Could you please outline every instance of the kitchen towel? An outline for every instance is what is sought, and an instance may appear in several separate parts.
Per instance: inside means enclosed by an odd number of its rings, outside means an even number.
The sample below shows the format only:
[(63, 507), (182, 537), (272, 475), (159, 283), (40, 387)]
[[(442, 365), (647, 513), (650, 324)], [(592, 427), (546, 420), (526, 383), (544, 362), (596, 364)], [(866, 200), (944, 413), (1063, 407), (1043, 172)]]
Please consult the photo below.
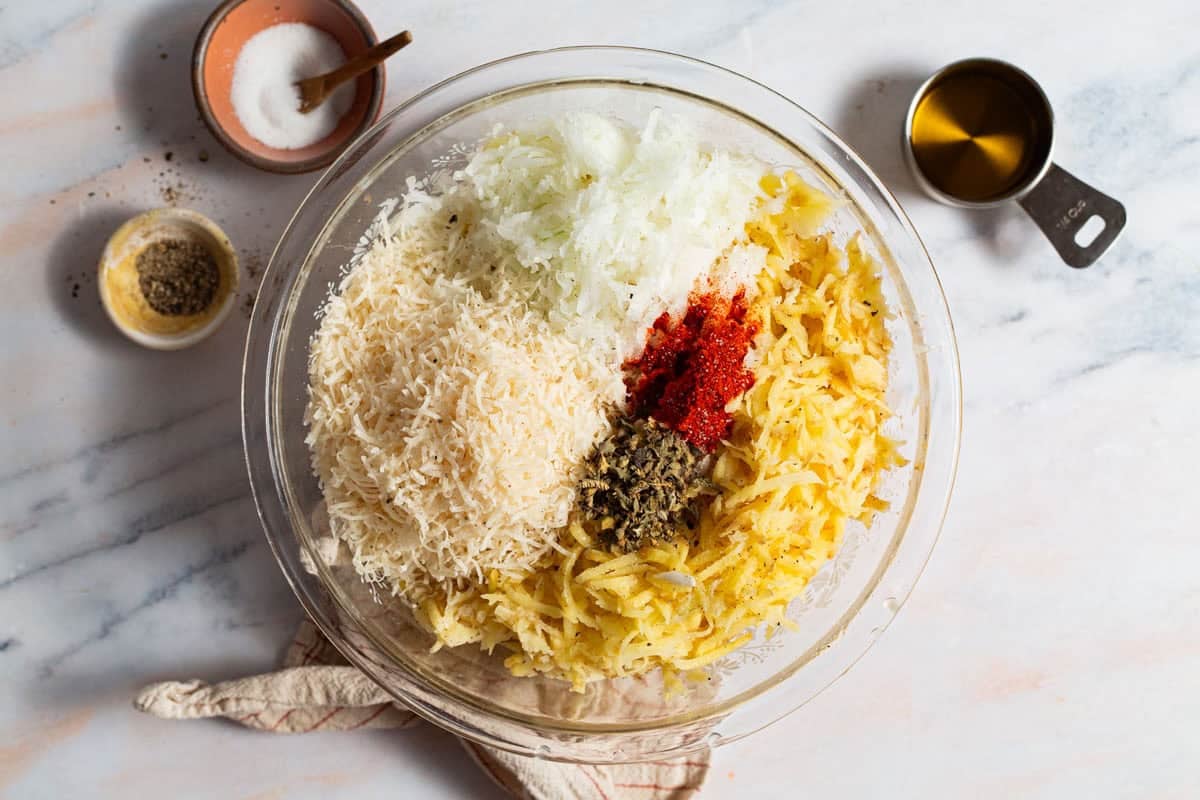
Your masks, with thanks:
[[(406, 728), (426, 724), (343, 658), (310, 621), (304, 620), (285, 654), (281, 668), (275, 672), (213, 684), (196, 681), (171, 681), (146, 686), (133, 701), (136, 709), (167, 719), (225, 717), (248, 727), (279, 733), (302, 733), (314, 731), (347, 731), (362, 728)], [(710, 751), (673, 759), (623, 765), (592, 765), (566, 764), (523, 757), (461, 739), (466, 752), (499, 785), (519, 800), (616, 800), (629, 797), (638, 800), (686, 800), (698, 791), (709, 769)]]

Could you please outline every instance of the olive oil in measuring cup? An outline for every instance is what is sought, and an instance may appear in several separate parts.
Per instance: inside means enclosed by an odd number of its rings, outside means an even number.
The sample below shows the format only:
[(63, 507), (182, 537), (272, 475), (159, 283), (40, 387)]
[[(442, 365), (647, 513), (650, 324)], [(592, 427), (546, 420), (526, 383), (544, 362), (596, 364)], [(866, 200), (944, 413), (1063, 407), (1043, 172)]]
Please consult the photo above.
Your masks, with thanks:
[(935, 85), (918, 104), (913, 115), (911, 137), (913, 153), (919, 167), (933, 185), (946, 194), (972, 202), (985, 202), (1003, 197), (1026, 180), (1031, 169), (1036, 169), (1044, 158), (1041, 143), (1049, 139), (1049, 131), (1019, 93), (997, 77), (976, 73), (958, 73)]
[[(970, 59), (949, 65), (931, 77), (915, 94), (905, 128), (905, 153), (919, 185), (933, 198), (951, 205), (972, 208), (990, 207), (1016, 199), (1044, 232), (1066, 263), (1082, 268), (1096, 261), (1112, 244), (1126, 221), (1122, 204), (1082, 182), (1051, 162), (1054, 122), (1051, 106), (1040, 86), (1027, 74), (1011, 64), (991, 59)], [(1100, 231), (1092, 236), (1082, 229), (1095, 218)]]

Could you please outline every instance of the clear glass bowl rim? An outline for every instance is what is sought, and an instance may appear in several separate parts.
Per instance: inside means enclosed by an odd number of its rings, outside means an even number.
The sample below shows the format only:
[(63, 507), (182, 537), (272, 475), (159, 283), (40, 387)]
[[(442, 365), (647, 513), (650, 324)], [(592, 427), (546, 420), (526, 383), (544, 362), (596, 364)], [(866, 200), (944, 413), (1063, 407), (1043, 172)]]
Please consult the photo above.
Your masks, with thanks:
[[(258, 513), (273, 554), (306, 612), (340, 652), (401, 702), (435, 724), (480, 743), (521, 754), (568, 761), (629, 761), (626, 757), (604, 758), (605, 749), (564, 747), (559, 739), (533, 747), (542, 730), (519, 717), (503, 715), (497, 722), (514, 730), (511, 736), (467, 722), (454, 708), (457, 702), (413, 681), (402, 687), (382, 678), (374, 666), (336, 631), (301, 567), (286, 509), (288, 489), (280, 484), (272, 443), (272, 369), (279, 343), (277, 334), (286, 310), (279, 302), (304, 262), (282, 257), (297, 239), (307, 242), (309, 255), (321, 238), (299, 228), (304, 213), (316, 197), (334, 187), (395, 120), (427, 99), (475, 77), (539, 59), (580, 59), (562, 74), (548, 73), (537, 85), (589, 81), (639, 84), (687, 94), (693, 93), (674, 84), (672, 70), (688, 69), (744, 85), (740, 87), (778, 104), (782, 102), (844, 159), (859, 189), (874, 193), (876, 202), (903, 230), (920, 256), (916, 274), (904, 273), (904, 289), (914, 277), (928, 296), (924, 312), (934, 312), (943, 369), (930, 377), (940, 383), (946, 412), (952, 415), (952, 424), (936, 431), (940, 447), (929, 448), (916, 501), (923, 513), (924, 525), (919, 541), (903, 529), (891, 558), (878, 570), (879, 575), (893, 568), (905, 544), (906, 566), (902, 592), (891, 592), (891, 614), (871, 627), (861, 642), (845, 652), (834, 675), (805, 696), (771, 704), (765, 700), (803, 665), (757, 690), (751, 697), (713, 714), (727, 730), (706, 738), (706, 744), (722, 744), (739, 739), (789, 714), (816, 696), (857, 662), (889, 624), (915, 585), (940, 533), (953, 489), (961, 435), (961, 376), (952, 322), (941, 285), (925, 248), (897, 201), (857, 154), (820, 121), (791, 100), (757, 81), (701, 60), (662, 51), (612, 46), (579, 46), (523, 53), (480, 65), (438, 83), (391, 110), (346, 149), (311, 189), (282, 233), (261, 283), (269, 294), (257, 303), (248, 333), (243, 370), (242, 417), (246, 459)], [(619, 738), (626, 733), (671, 729), (671, 724), (634, 726), (627, 729), (572, 727), (554, 729), (597, 742)], [(648, 76), (613, 75), (614, 66), (588, 67), (589, 59), (637, 58)], [(487, 93), (471, 97), (447, 113), (531, 83), (502, 83)], [(732, 111), (790, 142), (791, 138), (771, 125), (733, 107)], [(662, 757), (698, 749), (703, 744), (682, 750), (643, 751), (638, 758)], [(725, 724), (752, 704), (758, 708), (737, 726)], [(696, 91), (695, 97), (718, 106), (730, 106)], [(853, 612), (857, 613), (874, 592), (870, 586)], [(469, 716), (494, 715), (489, 709), (473, 707)], [(444, 115), (428, 123), (412, 126), (412, 137)], [(914, 508), (905, 526), (918, 517)], [(340, 202), (348, 202), (353, 188)], [(802, 153), (809, 149), (793, 144)]]

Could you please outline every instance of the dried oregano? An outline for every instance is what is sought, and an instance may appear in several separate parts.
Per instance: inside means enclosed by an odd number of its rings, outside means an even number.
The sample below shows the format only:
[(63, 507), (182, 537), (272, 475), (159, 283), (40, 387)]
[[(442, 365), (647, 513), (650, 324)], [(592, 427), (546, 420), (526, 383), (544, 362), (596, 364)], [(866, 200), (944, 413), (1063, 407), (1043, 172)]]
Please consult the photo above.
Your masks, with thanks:
[(698, 523), (700, 498), (715, 494), (715, 487), (704, 475), (704, 453), (673, 431), (654, 420), (632, 420), (622, 417), (613, 434), (599, 445), (588, 460), (585, 478), (579, 483), (579, 504), (585, 515), (599, 524), (601, 538), (610, 546), (628, 552), (657, 541), (671, 540), (682, 530), (692, 528)]

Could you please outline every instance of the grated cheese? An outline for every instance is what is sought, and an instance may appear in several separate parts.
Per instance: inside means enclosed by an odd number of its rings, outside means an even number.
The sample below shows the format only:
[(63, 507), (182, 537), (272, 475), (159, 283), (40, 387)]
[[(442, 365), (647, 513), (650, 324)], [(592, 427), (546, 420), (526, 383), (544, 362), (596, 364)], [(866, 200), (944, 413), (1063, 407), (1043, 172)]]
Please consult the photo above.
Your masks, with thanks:
[(503, 279), (494, 282), (488, 297), (447, 271), (458, 237), (435, 202), (408, 202), (391, 226), (394, 233), (367, 248), (328, 303), (311, 346), (308, 441), (334, 533), (350, 545), (358, 572), (417, 602), (435, 592), (445, 600), (451, 587), (495, 573), (514, 576), (524, 574), (551, 548), (574, 503), (574, 488), (584, 457), (609, 430), (608, 413), (624, 392), (619, 374), (587, 347), (553, 331), (543, 317), (527, 310), (518, 295)]

